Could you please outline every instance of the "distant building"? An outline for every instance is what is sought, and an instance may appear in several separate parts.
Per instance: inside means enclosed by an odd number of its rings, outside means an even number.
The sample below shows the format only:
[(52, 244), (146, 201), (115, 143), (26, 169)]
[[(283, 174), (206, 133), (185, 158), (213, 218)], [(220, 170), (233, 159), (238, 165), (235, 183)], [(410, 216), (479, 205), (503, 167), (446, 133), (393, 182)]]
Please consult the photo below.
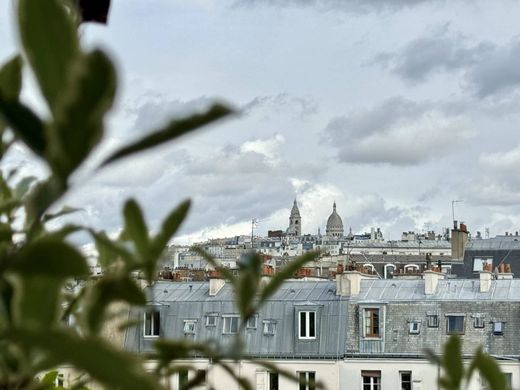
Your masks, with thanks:
[(289, 226), (287, 230), (287, 235), (294, 236), (298, 237), (301, 236), (301, 217), (297, 203), (296, 199), (295, 198), (291, 211), (289, 219)]
[(327, 221), (326, 230), (326, 237), (333, 237), (338, 238), (343, 237), (344, 233), (343, 223), (341, 218), (336, 210), (336, 203), (334, 200), (333, 206), (333, 210)]

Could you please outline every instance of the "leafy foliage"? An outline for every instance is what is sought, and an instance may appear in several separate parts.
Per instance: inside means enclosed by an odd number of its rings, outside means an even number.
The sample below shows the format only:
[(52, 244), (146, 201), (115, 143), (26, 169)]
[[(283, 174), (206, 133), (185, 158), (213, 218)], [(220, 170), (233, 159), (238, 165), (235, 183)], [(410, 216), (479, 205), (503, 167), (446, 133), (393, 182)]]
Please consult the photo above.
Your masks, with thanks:
[[(160, 340), (152, 357), (158, 362), (155, 373), (146, 372), (141, 358), (116, 348), (103, 339), (102, 334), (114, 303), (141, 306), (147, 303), (142, 283), (153, 283), (157, 265), (167, 245), (190, 211), (190, 201), (184, 201), (167, 214), (158, 231), (152, 234), (139, 204), (131, 198), (123, 206), (124, 227), (119, 237), (112, 238), (104, 232), (77, 225), (64, 225), (53, 231), (48, 230), (48, 223), (81, 209), (66, 207), (56, 210), (52, 207), (70, 190), (70, 176), (81, 166), (103, 138), (105, 116), (112, 107), (117, 91), (117, 72), (110, 58), (98, 48), (86, 53), (82, 48), (76, 30), (79, 17), (70, 1), (64, 0), (18, 0), (18, 22), (22, 53), (10, 59), (0, 69), (0, 159), (15, 142), (23, 143), (48, 166), (51, 175), (42, 181), (32, 177), (18, 177), (16, 172), (0, 172), (0, 389), (57, 388), (57, 367), (69, 365), (80, 375), (73, 388), (82, 389), (91, 379), (106, 388), (154, 390), (163, 388), (158, 378), (179, 370), (176, 360), (202, 353), (231, 374), (244, 389), (252, 389), (251, 385), (236, 374), (229, 363), (229, 359), (240, 359), (242, 347), (239, 337), (233, 348), (224, 350), (214, 343), (196, 344), (186, 341)], [(289, 265), (266, 285), (260, 288), (261, 260), (257, 255), (248, 256), (241, 265), (240, 274), (230, 279), (236, 288), (237, 303), (243, 318), (247, 319), (296, 268), (314, 256), (310, 254)], [(173, 121), (144, 138), (113, 152), (99, 168), (165, 143), (232, 114), (233, 110), (223, 104), (217, 103), (203, 112)], [(86, 255), (67, 242), (67, 236), (78, 231), (88, 232), (96, 246), (103, 275), (91, 278)], [(41, 116), (20, 100), (24, 66), (33, 73), (48, 109), (46, 116)], [(186, 389), (198, 385), (205, 379), (197, 374), (186, 385)]]

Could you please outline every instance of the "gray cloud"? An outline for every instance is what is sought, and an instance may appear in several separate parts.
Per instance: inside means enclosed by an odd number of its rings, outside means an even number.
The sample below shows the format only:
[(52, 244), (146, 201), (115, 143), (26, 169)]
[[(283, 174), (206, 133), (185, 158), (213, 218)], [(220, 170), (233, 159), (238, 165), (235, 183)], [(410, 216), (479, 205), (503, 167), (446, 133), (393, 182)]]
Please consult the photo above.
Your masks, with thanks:
[(265, 116), (272, 116), (274, 112), (275, 114), (283, 111), (301, 119), (304, 120), (318, 112), (318, 105), (313, 99), (293, 96), (286, 93), (281, 93), (277, 95), (267, 96), (260, 96), (256, 97), (242, 106), (241, 111), (243, 115), (250, 115), (260, 113)]
[(249, 7), (262, 5), (282, 7), (302, 7), (315, 8), (324, 11), (339, 11), (362, 14), (372, 12), (394, 12), (405, 9), (409, 9), (418, 6), (429, 3), (434, 3), (445, 2), (443, 0), (435, 2), (431, 0), (287, 0), (283, 1), (275, 0), (236, 0), (233, 6), (242, 7)]
[(444, 25), (441, 29), (428, 36), (421, 37), (411, 41), (395, 52), (382, 52), (376, 55), (369, 63), (378, 64), (389, 70), (407, 82), (423, 82), (432, 75), (443, 72), (461, 72), (463, 76), (462, 86), (480, 98), (502, 93), (506, 93), (516, 90), (520, 85), (520, 38), (516, 37), (507, 44), (501, 46), (494, 43), (482, 41), (474, 44), (467, 38), (461, 34), (452, 33), (449, 29), (449, 25)]
[(395, 97), (386, 100), (378, 106), (362, 111), (353, 111), (346, 115), (332, 119), (325, 129), (325, 141), (336, 148), (339, 161), (349, 163), (372, 164), (407, 165), (418, 164), (448, 153), (461, 143), (469, 139), (473, 134), (463, 116), (450, 112), (430, 102), (417, 103), (400, 97)]
[(374, 58), (373, 63), (379, 63), (407, 81), (414, 82), (424, 81), (429, 76), (441, 71), (454, 71), (464, 69), (480, 62), (487, 54), (493, 50), (493, 44), (482, 42), (473, 46), (463, 35), (450, 33), (449, 29), (449, 25), (444, 25), (441, 30), (436, 32), (432, 35), (418, 38), (409, 42), (397, 52), (384, 52), (379, 54)]

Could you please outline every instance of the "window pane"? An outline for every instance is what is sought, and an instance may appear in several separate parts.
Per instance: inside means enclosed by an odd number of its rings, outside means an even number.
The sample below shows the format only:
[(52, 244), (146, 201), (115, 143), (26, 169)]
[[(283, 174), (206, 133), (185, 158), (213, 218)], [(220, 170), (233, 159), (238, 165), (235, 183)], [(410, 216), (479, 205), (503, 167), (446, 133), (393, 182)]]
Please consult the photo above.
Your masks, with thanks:
[(309, 337), (315, 337), (315, 312), (309, 312)]
[(151, 316), (149, 312), (148, 312), (146, 313), (145, 314), (144, 332), (145, 335), (151, 335)]
[[(306, 387), (305, 383), (306, 381), (306, 373), (304, 372), (300, 372), (299, 375), (300, 387), (299, 385), (300, 390), (307, 390)], [(303, 314), (302, 312), (301, 314)]]
[(153, 326), (153, 335), (158, 336), (160, 333), (160, 314), (158, 311), (154, 311), (153, 314), (153, 322), (152, 320)]
[(270, 374), (269, 372), (269, 390), (279, 390), (279, 378), (278, 373), (271, 372)]
[(372, 313), (373, 324), (372, 333), (374, 335), (379, 335), (379, 310), (373, 310)]
[(307, 337), (306, 322), (306, 312), (300, 312), (300, 337)]

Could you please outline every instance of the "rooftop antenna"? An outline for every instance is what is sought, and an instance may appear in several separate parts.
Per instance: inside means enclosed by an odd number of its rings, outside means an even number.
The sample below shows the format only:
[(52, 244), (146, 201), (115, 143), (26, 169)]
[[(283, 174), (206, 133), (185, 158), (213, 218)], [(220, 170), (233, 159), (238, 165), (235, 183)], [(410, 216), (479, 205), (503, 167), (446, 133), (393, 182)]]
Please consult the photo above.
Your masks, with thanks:
[(463, 200), (453, 200), (451, 201), (452, 205), (452, 218), (454, 224), (455, 221), (455, 204), (457, 203), (461, 203), (465, 201)]
[(490, 231), (489, 227), (486, 227), (485, 230), (485, 238), (488, 239), (490, 238)]

